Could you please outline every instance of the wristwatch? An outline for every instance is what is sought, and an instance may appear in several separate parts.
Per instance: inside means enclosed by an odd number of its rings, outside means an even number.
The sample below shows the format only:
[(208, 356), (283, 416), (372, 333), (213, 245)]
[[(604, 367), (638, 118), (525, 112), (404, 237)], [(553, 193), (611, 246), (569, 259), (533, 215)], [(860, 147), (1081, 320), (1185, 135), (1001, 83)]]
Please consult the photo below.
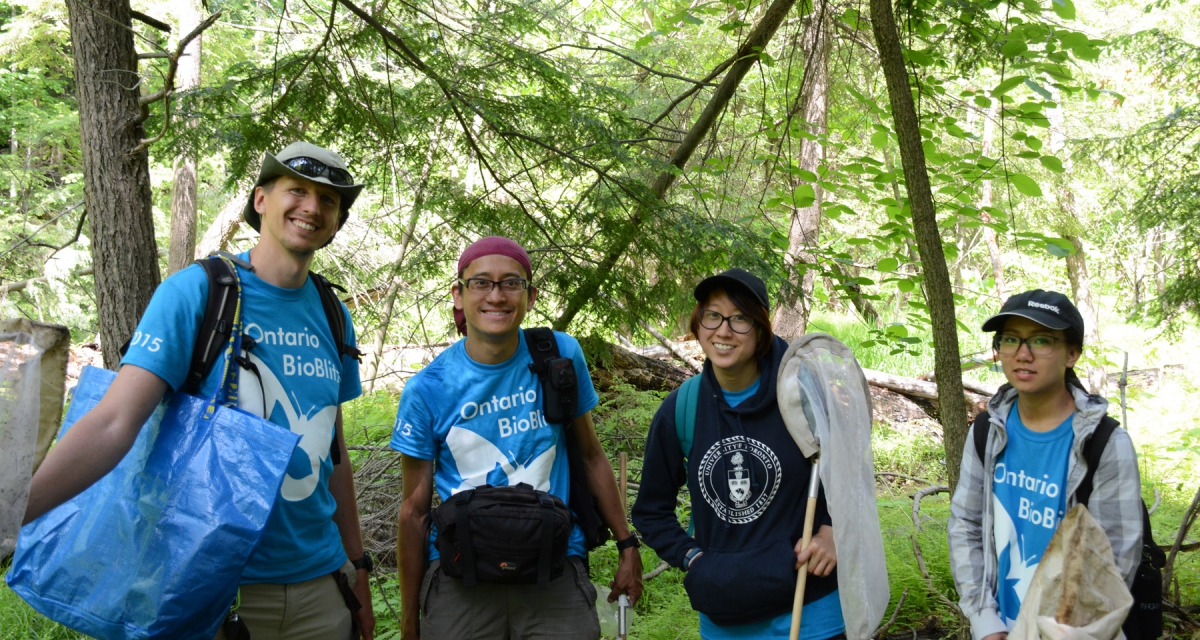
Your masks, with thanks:
[(621, 540), (616, 543), (616, 547), (619, 551), (631, 548), (636, 548), (640, 546), (639, 540), (636, 534), (632, 534), (625, 539)]
[(373, 557), (368, 552), (364, 552), (364, 554), (360, 559), (352, 561), (352, 564), (356, 570), (365, 570), (369, 573), (373, 570), (374, 566)]

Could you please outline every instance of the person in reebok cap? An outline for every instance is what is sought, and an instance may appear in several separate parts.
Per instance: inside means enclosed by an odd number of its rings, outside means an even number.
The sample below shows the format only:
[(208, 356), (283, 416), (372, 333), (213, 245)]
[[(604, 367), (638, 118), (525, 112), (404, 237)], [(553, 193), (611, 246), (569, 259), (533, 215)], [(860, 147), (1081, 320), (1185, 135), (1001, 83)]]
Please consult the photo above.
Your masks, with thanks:
[[(1108, 401), (1101, 395), (1088, 393), (1072, 369), (1082, 353), (1084, 324), (1082, 316), (1066, 295), (1038, 289), (1014, 295), (981, 328), (993, 333), (993, 351), (1008, 381), (989, 402), (987, 411), (976, 418), (963, 450), (959, 481), (952, 500), (948, 531), (952, 574), (975, 640), (1003, 640), (1012, 628), (1032, 578), (1061, 519), (1079, 502), (1075, 494), (1088, 470), (1083, 448), (1106, 416)], [(1127, 431), (1117, 427), (1104, 450), (1089, 503), (1091, 514), (1107, 534), (1115, 561), (1128, 586), (1133, 584), (1141, 554), (1142, 508), (1136, 453)], [(982, 457), (974, 443), (977, 429), (988, 429)]]
[[(372, 638), (374, 625), (368, 575), (372, 563), (363, 548), (350, 460), (343, 437), (341, 404), (362, 395), (357, 362), (351, 353), (340, 353), (310, 268), (316, 250), (328, 245), (347, 218), (349, 208), (361, 192), (339, 154), (305, 142), (295, 142), (276, 154), (265, 153), (256, 186), (245, 207), (244, 219), (260, 233), (254, 248), (230, 258), (238, 272), (245, 339), (238, 363), (238, 407), (303, 436), (295, 449), (261, 541), (242, 571), (237, 613), (254, 640), (343, 640), (354, 637)], [(155, 292), (136, 329), (145, 339), (131, 343), (117, 376), (103, 399), (54, 446), (32, 482), (26, 522), (76, 495), (112, 469), (129, 450), (144, 423), (166, 393), (183, 388), (209, 295), (209, 281), (204, 268), (196, 263), (166, 279)], [(198, 396), (213, 398), (225, 367), (222, 356), (200, 386)], [(357, 346), (349, 310), (342, 304), (346, 347)], [(236, 618), (230, 615), (216, 638), (237, 637)], [(334, 446), (343, 462), (332, 464)], [(362, 607), (352, 613), (350, 604), (355, 598)]]
[[(563, 545), (563, 571), (542, 590), (535, 584), (506, 584), (485, 581), (485, 571), (473, 587), (447, 573), (441, 556), (437, 544), (439, 531), (428, 526), (434, 489), (444, 504), (452, 495), (481, 486), (512, 487), (522, 482), (569, 503), (570, 473), (565, 430), (572, 429), (586, 473), (586, 480), (600, 514), (617, 539), (620, 557), (609, 600), (625, 593), (635, 602), (642, 592), (642, 567), (636, 538), (629, 532), (611, 466), (597, 437), (590, 412), (598, 401), (579, 342), (565, 333), (553, 332), (560, 357), (568, 360), (577, 380), (575, 417), (562, 425), (545, 420), (544, 390), (520, 324), (539, 293), (531, 283), (533, 268), (528, 254), (516, 241), (494, 235), (479, 240), (462, 251), (451, 290), (458, 333), (465, 335), (407, 381), (398, 408), (390, 446), (401, 453), (403, 485), (397, 540), (403, 638), (430, 640), (468, 638), (599, 638), (600, 632), (595, 603), (597, 594), (588, 577), (583, 531), (576, 523)], [(472, 535), (475, 548), (488, 545), (486, 530), (496, 531), (500, 523)], [(510, 539), (497, 531), (504, 545), (530, 541)]]
[(348, 218), (350, 209), (364, 185), (356, 184), (343, 159), (338, 153), (306, 142), (298, 141), (289, 145), (275, 155), (265, 152), (258, 178), (243, 211), (244, 220), (257, 231), (261, 231), (261, 214), (256, 210), (255, 199), (259, 188), (272, 184), (278, 177), (286, 175), (328, 185), (340, 194), (340, 213), (337, 224), (339, 231)]

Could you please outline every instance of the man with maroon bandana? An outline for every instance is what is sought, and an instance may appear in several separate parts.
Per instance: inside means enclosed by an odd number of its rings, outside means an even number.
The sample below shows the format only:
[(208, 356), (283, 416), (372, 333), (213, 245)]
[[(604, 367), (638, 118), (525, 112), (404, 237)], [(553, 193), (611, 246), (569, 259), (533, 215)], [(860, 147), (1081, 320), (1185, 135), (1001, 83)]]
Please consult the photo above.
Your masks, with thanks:
[(642, 590), (642, 568), (636, 540), (627, 526), (611, 466), (596, 435), (590, 411), (598, 402), (579, 343), (565, 333), (554, 332), (560, 356), (573, 361), (579, 396), (574, 419), (568, 424), (547, 423), (542, 412), (542, 383), (530, 367), (533, 362), (520, 324), (539, 293), (531, 283), (532, 267), (526, 250), (508, 238), (492, 236), (473, 243), (460, 256), (456, 281), (451, 288), (459, 332), (467, 338), (454, 344), (407, 382), (398, 409), (391, 446), (402, 454), (403, 490), (397, 545), (402, 604), (402, 629), (405, 638), (599, 638), (599, 627), (595, 604), (596, 594), (587, 574), (583, 534), (576, 524), (568, 542), (568, 565), (543, 591), (533, 584), (478, 583), (471, 587), (439, 570), (442, 560), (434, 543), (437, 533), (427, 528), (434, 488), (443, 502), (459, 492), (484, 485), (507, 486), (525, 483), (569, 503), (569, 467), (566, 450), (566, 429), (574, 429), (587, 470), (588, 485), (601, 514), (619, 542), (620, 560), (609, 601), (625, 593), (635, 602)]

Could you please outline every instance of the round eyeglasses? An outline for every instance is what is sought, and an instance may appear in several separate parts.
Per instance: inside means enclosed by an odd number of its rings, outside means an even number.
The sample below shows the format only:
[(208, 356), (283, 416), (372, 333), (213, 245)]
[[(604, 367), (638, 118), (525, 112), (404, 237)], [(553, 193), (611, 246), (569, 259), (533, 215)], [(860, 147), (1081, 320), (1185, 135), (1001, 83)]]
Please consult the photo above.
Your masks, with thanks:
[(738, 314), (730, 316), (726, 316), (711, 310), (705, 310), (701, 312), (700, 323), (704, 328), (711, 330), (715, 330), (719, 329), (722, 323), (727, 321), (731, 330), (739, 334), (744, 334), (749, 332), (754, 326), (754, 320), (746, 315)]
[(1018, 352), (1022, 344), (1028, 345), (1030, 352), (1036, 356), (1046, 356), (1051, 354), (1059, 338), (1046, 335), (1035, 335), (1024, 339), (1012, 334), (1000, 334), (996, 339), (996, 349), (1002, 355), (1012, 355)]

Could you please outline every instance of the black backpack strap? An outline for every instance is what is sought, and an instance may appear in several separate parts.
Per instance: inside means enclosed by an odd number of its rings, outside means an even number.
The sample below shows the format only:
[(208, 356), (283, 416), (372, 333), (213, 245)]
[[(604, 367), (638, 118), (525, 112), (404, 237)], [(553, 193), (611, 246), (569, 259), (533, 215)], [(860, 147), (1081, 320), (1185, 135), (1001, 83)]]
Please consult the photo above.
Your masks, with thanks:
[(559, 357), (559, 351), (553, 330), (547, 327), (524, 328), (527, 347), (534, 362), (530, 365), (530, 370), (541, 377), (548, 371), (548, 362)]
[[(575, 429), (565, 428), (565, 442), (568, 458), (569, 472), (569, 507), (584, 534), (584, 548), (589, 551), (609, 540), (610, 532), (597, 508), (595, 499), (589, 488), (586, 467)], [(546, 327), (524, 328), (524, 334), (528, 350), (533, 361), (529, 366), (530, 370), (538, 376), (542, 386), (543, 402), (543, 415), (548, 413), (545, 409), (553, 377), (550, 362), (561, 357), (553, 330)], [(577, 400), (579, 392), (576, 380), (574, 397), (568, 400), (573, 408)], [(571, 423), (567, 421), (564, 426), (569, 427)]]
[(1095, 473), (1099, 465), (1100, 459), (1110, 437), (1119, 424), (1116, 420), (1109, 416), (1105, 415), (1096, 428), (1088, 441), (1084, 446), (1084, 457), (1087, 468), (1084, 478), (1075, 494), (1078, 503), (1087, 506), (1093, 489)]
[(537, 588), (541, 590), (549, 590), (554, 532), (554, 506), (548, 494), (539, 491), (538, 497), (541, 508), (542, 518), (540, 547), (538, 565)]
[(987, 439), (990, 432), (990, 415), (988, 411), (984, 410), (977, 415), (974, 421), (972, 431), (974, 444), (978, 459), (983, 464), (984, 460)]
[(346, 339), (347, 329), (340, 299), (335, 291), (336, 289), (345, 293), (345, 289), (331, 282), (319, 274), (310, 271), (309, 273), (319, 293), (323, 308), (337, 347), (339, 355), (348, 355), (361, 363), (362, 352), (355, 347), (347, 344)]
[[(345, 289), (331, 282), (320, 274), (310, 271), (309, 275), (318, 291), (324, 312), (333, 335), (339, 356), (346, 355), (361, 363), (362, 352), (355, 347), (347, 344), (346, 339), (347, 329), (340, 299), (335, 291), (339, 290), (345, 293)], [(341, 456), (340, 449), (337, 445), (337, 434), (335, 428), (335, 435), (330, 450), (330, 457), (334, 465), (341, 464)]]
[(180, 390), (193, 395), (197, 393), (225, 347), (232, 332), (235, 313), (240, 293), (233, 265), (218, 256), (195, 261), (203, 267), (208, 278), (209, 288), (204, 315), (199, 328), (188, 373)]

